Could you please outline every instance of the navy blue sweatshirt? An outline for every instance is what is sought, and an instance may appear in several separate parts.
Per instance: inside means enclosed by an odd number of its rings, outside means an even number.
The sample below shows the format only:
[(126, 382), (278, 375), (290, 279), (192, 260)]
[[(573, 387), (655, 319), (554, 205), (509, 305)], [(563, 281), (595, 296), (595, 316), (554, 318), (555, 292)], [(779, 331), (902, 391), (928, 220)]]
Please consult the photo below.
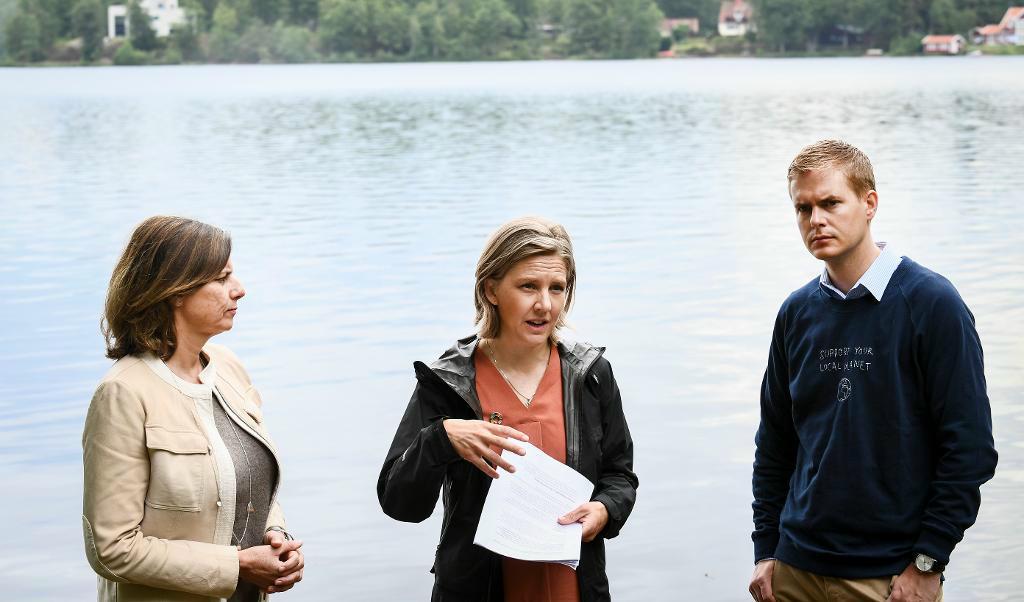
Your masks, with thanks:
[(782, 305), (776, 321), (761, 396), (761, 422), (757, 433), (753, 476), (755, 561), (771, 556), (815, 574), (854, 579), (899, 574), (921, 552), (944, 563), (978, 515), (981, 485), (993, 476), (996, 463), (981, 346), (972, 315), (949, 280), (904, 257), (879, 302), (869, 295), (846, 302), (822, 292), (817, 278), (792, 294)]

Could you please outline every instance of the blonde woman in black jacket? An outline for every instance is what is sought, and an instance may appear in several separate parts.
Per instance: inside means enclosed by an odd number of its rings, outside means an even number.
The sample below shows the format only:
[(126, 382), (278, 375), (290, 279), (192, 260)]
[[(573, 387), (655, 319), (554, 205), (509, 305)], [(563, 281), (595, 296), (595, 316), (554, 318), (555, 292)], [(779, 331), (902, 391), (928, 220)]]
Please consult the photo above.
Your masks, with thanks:
[[(563, 227), (537, 218), (522, 218), (505, 224), (492, 235), (477, 265), (476, 301), (478, 334), (460, 340), (432, 364), (414, 363), (417, 384), (383, 466), (376, 491), (384, 512), (397, 520), (420, 523), (431, 515), (443, 487), (444, 520), (433, 568), (435, 580), (432, 602), (510, 602), (527, 599), (539, 602), (599, 602), (611, 600), (605, 566), (604, 540), (617, 536), (633, 508), (638, 480), (632, 469), (633, 447), (612, 369), (599, 346), (559, 341), (556, 334), (572, 301), (576, 275), (571, 243)], [(583, 526), (583, 541), (578, 571), (549, 563), (526, 563), (505, 558), (472, 544), (482, 507), (496, 467), (511, 468), (493, 449), (519, 452), (515, 440), (527, 440), (596, 483), (592, 500), (561, 518), (563, 523), (580, 522)], [(542, 596), (530, 588), (533, 581), (547, 586)]]

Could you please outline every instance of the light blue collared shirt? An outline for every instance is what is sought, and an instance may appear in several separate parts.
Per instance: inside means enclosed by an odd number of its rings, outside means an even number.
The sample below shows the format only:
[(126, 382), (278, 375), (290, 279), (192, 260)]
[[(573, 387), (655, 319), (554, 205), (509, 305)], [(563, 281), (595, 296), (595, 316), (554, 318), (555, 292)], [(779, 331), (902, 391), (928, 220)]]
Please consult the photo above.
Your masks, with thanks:
[(833, 285), (829, 277), (827, 267), (823, 269), (819, 282), (820, 286), (826, 293), (843, 300), (853, 300), (871, 294), (876, 301), (880, 301), (894, 273), (904, 257), (897, 253), (885, 242), (875, 243), (882, 251), (846, 295)]

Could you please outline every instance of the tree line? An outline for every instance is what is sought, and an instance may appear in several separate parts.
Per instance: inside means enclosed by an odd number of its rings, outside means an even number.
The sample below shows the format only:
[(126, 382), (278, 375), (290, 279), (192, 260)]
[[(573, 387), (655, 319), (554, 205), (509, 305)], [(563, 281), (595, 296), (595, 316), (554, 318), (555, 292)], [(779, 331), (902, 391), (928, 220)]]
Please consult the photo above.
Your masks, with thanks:
[(756, 0), (757, 20), (757, 39), (765, 48), (779, 52), (819, 50), (823, 45), (850, 45), (879, 48), (902, 54), (917, 51), (924, 34), (960, 34), (966, 37), (973, 27), (999, 22), (1012, 0)]
[[(189, 18), (166, 38), (157, 38), (143, 9), (134, 0), (128, 4), (129, 39), (122, 44), (106, 45), (107, 7), (115, 0), (0, 0), (3, 46), (9, 60), (24, 63), (47, 60), (66, 61), (71, 55), (88, 64), (110, 54), (115, 63), (178, 62), (303, 62), (343, 60), (467, 60), (561, 58), (648, 58), (673, 42), (661, 39), (659, 32), (663, 16), (700, 18), (703, 37), (715, 37), (720, 0), (179, 0)], [(833, 46), (855, 48), (876, 47), (898, 52), (914, 52), (924, 33), (967, 33), (971, 27), (1000, 20), (1009, 0), (753, 0), (757, 29), (743, 41), (748, 52), (813, 52)]]
[[(113, 57), (115, 63), (156, 62), (307, 62), (323, 60), (467, 60), (557, 58), (566, 57), (629, 58), (654, 56), (659, 44), (658, 28), (663, 16), (654, 0), (179, 0), (188, 17), (187, 22), (174, 28), (168, 38), (157, 38), (139, 4), (131, 2), (128, 9), (128, 40), (120, 45)], [(73, 39), (85, 63), (103, 56), (110, 0), (19, 0), (3, 29), (7, 56), (21, 63), (53, 59), (55, 48)]]

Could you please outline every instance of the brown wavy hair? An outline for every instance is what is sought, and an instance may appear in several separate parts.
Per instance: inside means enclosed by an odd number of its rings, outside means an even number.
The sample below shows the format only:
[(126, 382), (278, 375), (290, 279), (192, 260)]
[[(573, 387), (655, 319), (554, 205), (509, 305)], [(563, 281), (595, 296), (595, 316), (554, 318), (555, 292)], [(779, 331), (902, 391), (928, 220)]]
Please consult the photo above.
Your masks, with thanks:
[(556, 254), (564, 261), (566, 269), (566, 301), (552, 334), (552, 342), (556, 341), (557, 331), (566, 325), (565, 317), (572, 305), (576, 281), (576, 270), (571, 239), (563, 226), (539, 217), (522, 217), (508, 222), (499, 227), (488, 240), (477, 264), (474, 302), (476, 313), (475, 320), (480, 338), (496, 338), (500, 333), (500, 318), (497, 308), (487, 299), (485, 289), (487, 280), (501, 280), (518, 261), (538, 255)]
[(169, 216), (153, 216), (140, 223), (135, 229), (114, 270), (109, 283), (101, 329), (106, 343), (106, 357), (113, 359), (152, 353), (163, 359), (170, 358), (176, 347), (173, 306), (174, 299), (186, 296), (218, 277), (230, 257), (231, 241), (229, 234), (222, 229), (191, 219)]

